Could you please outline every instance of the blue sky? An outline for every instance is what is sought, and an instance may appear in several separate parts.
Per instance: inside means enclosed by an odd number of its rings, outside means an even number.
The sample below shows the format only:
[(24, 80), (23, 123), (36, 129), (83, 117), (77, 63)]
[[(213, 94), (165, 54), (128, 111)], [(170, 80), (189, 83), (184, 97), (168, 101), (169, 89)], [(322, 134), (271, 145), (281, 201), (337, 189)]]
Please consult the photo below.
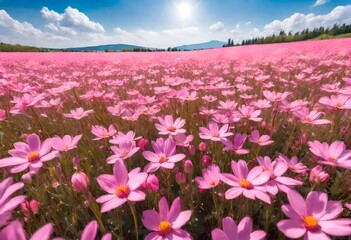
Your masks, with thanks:
[(351, 0), (219, 0), (102, 0), (98, 1), (94, 0), (0, 0), (0, 41), (47, 47), (61, 47), (82, 46), (112, 43), (127, 43), (153, 47), (165, 47), (214, 40), (221, 40), (226, 41), (229, 37), (238, 42), (244, 39), (271, 34), (283, 30), (295, 32), (307, 27), (331, 26), (335, 23), (351, 23)]

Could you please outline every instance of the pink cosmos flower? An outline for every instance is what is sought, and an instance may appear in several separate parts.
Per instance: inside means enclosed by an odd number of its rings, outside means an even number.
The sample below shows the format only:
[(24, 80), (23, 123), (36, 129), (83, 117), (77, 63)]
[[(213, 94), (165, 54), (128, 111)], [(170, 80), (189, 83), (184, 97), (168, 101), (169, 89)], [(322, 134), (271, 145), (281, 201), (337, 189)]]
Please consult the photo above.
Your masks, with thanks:
[(190, 143), (194, 138), (194, 137), (195, 136), (191, 135), (186, 136), (185, 134), (181, 133), (178, 134), (173, 136), (172, 136), (174, 141), (176, 142), (177, 146), (186, 147), (188, 147)]
[(266, 146), (271, 144), (275, 141), (272, 141), (269, 135), (264, 135), (260, 136), (258, 130), (254, 130), (249, 137), (250, 142), (258, 144), (260, 146)]
[(235, 110), (235, 108), (238, 104), (237, 102), (228, 100), (224, 102), (223, 101), (219, 101), (219, 104), (218, 109), (224, 110), (227, 111), (231, 111)]
[(247, 135), (238, 133), (238, 134), (235, 135), (232, 141), (227, 139), (222, 139), (221, 141), (225, 146), (223, 150), (228, 151), (232, 151), (239, 155), (241, 155), (249, 153), (249, 150), (247, 149), (243, 149), (243, 147), (247, 138)]
[(92, 126), (92, 128), (91, 132), (97, 137), (92, 140), (99, 140), (107, 138), (109, 138), (115, 134), (117, 132), (113, 125), (111, 124), (108, 129), (104, 128), (103, 126), (97, 125)]
[(323, 159), (324, 160), (318, 161), (320, 164), (324, 164), (336, 167), (340, 167), (344, 168), (349, 169), (351, 168), (351, 150), (346, 150), (346, 148), (345, 143), (341, 141), (337, 141), (333, 142), (330, 146), (325, 142), (322, 143), (318, 141), (309, 141), (308, 143), (310, 151), (315, 155)]
[(308, 104), (308, 101), (300, 100), (296, 100), (290, 103), (286, 101), (282, 101), (279, 107), (279, 110), (282, 112), (294, 112), (300, 110), (300, 109)]
[(269, 195), (266, 193), (266, 189), (265, 184), (269, 181), (269, 176), (263, 173), (263, 169), (259, 166), (255, 167), (249, 171), (246, 162), (242, 160), (237, 161), (239, 162), (232, 161), (231, 164), (232, 170), (234, 174), (221, 173), (221, 181), (231, 186), (231, 188), (225, 192), (225, 199), (233, 199), (237, 197), (242, 194), (247, 198), (254, 200), (257, 198), (269, 204), (271, 203)]
[(94, 112), (95, 111), (91, 110), (83, 111), (85, 110), (81, 107), (78, 108), (74, 110), (70, 110), (70, 114), (62, 114), (66, 117), (71, 118), (78, 120), (82, 119), (82, 118), (86, 117), (90, 114)]
[(287, 99), (287, 97), (292, 93), (288, 92), (285, 92), (281, 93), (273, 91), (271, 91), (265, 90), (267, 91), (263, 91), (263, 95), (269, 100), (273, 102), (277, 102), (282, 101)]
[(330, 97), (324, 97), (320, 98), (319, 103), (335, 109), (351, 109), (351, 99), (348, 97), (344, 95), (333, 95), (329, 98)]
[(200, 189), (208, 189), (213, 188), (219, 184), (220, 180), (220, 170), (218, 166), (214, 164), (211, 165), (205, 169), (202, 170), (203, 177), (197, 177), (196, 176), (195, 181)]
[(261, 113), (263, 111), (259, 110), (254, 110), (256, 109), (252, 106), (250, 106), (242, 105), (242, 106), (238, 108), (238, 110), (233, 113), (233, 116), (237, 118), (246, 119), (248, 119), (257, 122), (261, 122), (262, 120), (262, 118), (258, 117)]
[(4, 226), (10, 218), (12, 213), (13, 208), (14, 209), (25, 200), (26, 196), (22, 195), (11, 198), (10, 197), (13, 193), (23, 188), (24, 184), (23, 183), (19, 183), (11, 184), (13, 183), (13, 179), (14, 178), (10, 177), (0, 182), (0, 227)]
[(127, 159), (133, 156), (140, 148), (138, 147), (136, 147), (136, 143), (135, 141), (131, 141), (125, 140), (119, 142), (118, 147), (116, 146), (111, 146), (111, 149), (114, 153), (115, 154), (111, 156), (106, 159), (107, 163), (110, 164), (114, 164), (116, 161), (123, 160)]
[[(88, 223), (84, 229), (81, 235), (80, 240), (95, 240), (95, 239), (97, 235), (98, 228), (98, 224), (96, 220), (94, 220)], [(112, 240), (112, 235), (111, 233), (107, 233), (102, 236), (101, 240)]]
[(329, 179), (329, 174), (325, 171), (323, 170), (322, 166), (318, 165), (311, 169), (309, 177), (309, 181), (313, 183), (323, 183), (328, 181)]
[(287, 170), (288, 168), (286, 164), (280, 160), (279, 159), (272, 162), (270, 158), (267, 156), (263, 157), (258, 157), (257, 160), (262, 168), (264, 173), (267, 174), (270, 178), (270, 180), (265, 184), (267, 192), (274, 196), (278, 193), (279, 190), (286, 193), (293, 187), (295, 186), (302, 185), (302, 182), (294, 179), (293, 178), (285, 177), (283, 175)]
[(243, 218), (240, 222), (238, 226), (231, 217), (225, 217), (227, 218), (223, 218), (222, 222), (223, 230), (219, 228), (214, 229), (211, 234), (212, 236), (212, 240), (261, 240), (265, 239), (266, 234), (265, 232), (261, 230), (257, 230), (253, 232), (252, 231), (252, 218), (248, 217)]
[(185, 211), (181, 211), (181, 204), (179, 196), (174, 200), (172, 204), (170, 210), (166, 198), (163, 196), (159, 202), (159, 212), (152, 210), (147, 210), (143, 211), (142, 218), (142, 222), (144, 226), (153, 232), (148, 234), (145, 238), (145, 240), (152, 240), (175, 239), (190, 240), (191, 238), (190, 234), (181, 228), (188, 222), (193, 212), (189, 210)]
[(186, 123), (184, 119), (178, 118), (174, 121), (172, 115), (166, 115), (164, 118), (158, 117), (160, 124), (155, 124), (155, 126), (158, 130), (160, 135), (168, 135), (168, 134), (172, 135), (176, 135), (180, 133), (184, 133), (187, 131), (186, 130), (182, 128), (185, 124)]
[(175, 163), (180, 161), (184, 159), (186, 156), (185, 154), (175, 154), (176, 152), (176, 142), (174, 142), (172, 138), (169, 138), (165, 140), (161, 138), (157, 138), (156, 142), (152, 141), (152, 145), (153, 149), (155, 152), (148, 151), (144, 151), (142, 154), (144, 158), (151, 162), (145, 166), (144, 171), (148, 172), (148, 173), (157, 171), (160, 167), (162, 168), (171, 169), (174, 167)]
[(97, 179), (98, 183), (102, 189), (109, 194), (99, 197), (96, 201), (99, 203), (103, 203), (101, 210), (102, 213), (107, 212), (122, 205), (123, 204), (128, 201), (135, 202), (140, 201), (144, 201), (146, 196), (143, 192), (138, 189), (143, 183), (147, 178), (147, 173), (140, 172), (141, 168), (136, 168), (128, 173), (127, 169), (123, 161), (117, 161), (114, 166), (113, 175), (104, 174), (99, 176)]
[(324, 119), (320, 119), (319, 120), (320, 116), (324, 113), (318, 112), (315, 110), (314, 110), (310, 112), (308, 108), (303, 108), (299, 110), (294, 112), (293, 111), (294, 116), (298, 118), (302, 123), (314, 125), (329, 124), (331, 124), (331, 121)]
[(15, 149), (9, 150), (8, 152), (12, 157), (5, 158), (0, 160), (0, 168), (12, 166), (10, 173), (17, 173), (23, 171), (28, 168), (29, 168), (31, 174), (37, 173), (43, 165), (44, 162), (49, 161), (59, 156), (59, 151), (51, 151), (52, 138), (46, 139), (42, 144), (39, 137), (39, 136), (35, 134), (30, 134), (27, 138), (27, 144), (20, 142), (16, 142), (14, 145)]
[(212, 141), (220, 141), (225, 138), (234, 134), (230, 132), (227, 132), (229, 127), (229, 125), (227, 124), (223, 125), (219, 130), (219, 128), (218, 124), (212, 121), (208, 123), (208, 128), (202, 127), (198, 128), (200, 129), (200, 133), (199, 135), (201, 139), (208, 139)]
[(125, 134), (122, 132), (118, 132), (117, 135), (114, 135), (112, 140), (108, 141), (112, 144), (120, 144), (120, 142), (129, 141), (135, 141), (142, 138), (139, 136), (140, 137), (135, 137), (135, 132), (131, 131), (130, 131)]
[(290, 204), (282, 205), (282, 210), (286, 216), (291, 219), (281, 220), (277, 225), (280, 231), (284, 233), (287, 237), (295, 239), (303, 237), (307, 240), (325, 240), (330, 239), (328, 235), (335, 236), (347, 236), (351, 234), (351, 218), (343, 218), (337, 219), (340, 214), (342, 213), (343, 209), (341, 201), (328, 201), (328, 195), (325, 193), (313, 191), (308, 194), (306, 200), (297, 192), (291, 189), (287, 194), (288, 198)]
[(259, 109), (270, 108), (272, 106), (270, 101), (269, 101), (265, 99), (261, 99), (257, 101), (251, 103), (251, 105)]
[[(13, 221), (3, 229), (0, 233), (0, 239), (3, 240), (27, 240), (26, 233), (20, 221), (18, 220), (14, 220), (16, 221)], [(30, 239), (31, 240), (49, 240), (53, 232), (53, 226), (50, 222), (40, 228), (35, 232), (33, 234)]]
[(52, 140), (52, 148), (61, 152), (66, 152), (73, 149), (77, 148), (77, 145), (80, 140), (82, 137), (82, 135), (78, 135), (72, 138), (70, 135), (66, 135), (62, 138), (58, 137), (53, 137)]
[(284, 155), (281, 154), (278, 158), (280, 160), (284, 162), (290, 170), (296, 173), (306, 173), (307, 169), (308, 170), (307, 166), (303, 165), (298, 159), (296, 156), (294, 156), (290, 159)]
[(11, 110), (10, 112), (16, 114), (22, 112), (28, 108), (31, 107), (35, 107), (36, 103), (37, 104), (44, 99), (45, 99), (45, 94), (42, 94), (35, 96), (25, 93), (22, 97), (17, 97), (15, 96), (11, 102), (14, 103), (15, 103), (15, 105)]

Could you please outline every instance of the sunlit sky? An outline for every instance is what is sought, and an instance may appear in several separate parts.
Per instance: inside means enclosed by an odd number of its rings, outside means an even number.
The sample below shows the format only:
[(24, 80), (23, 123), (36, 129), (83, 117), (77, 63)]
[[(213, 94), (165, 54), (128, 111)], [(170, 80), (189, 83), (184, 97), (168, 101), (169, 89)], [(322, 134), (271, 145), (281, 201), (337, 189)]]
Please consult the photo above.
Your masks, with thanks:
[(160, 48), (217, 40), (226, 41), (229, 37), (240, 43), (244, 39), (272, 34), (282, 30), (295, 32), (307, 28), (311, 28), (323, 26), (328, 27), (334, 24), (351, 23), (351, 0), (113, 0), (7, 0), (0, 0), (0, 42), (15, 43), (45, 47), (71, 47), (121, 43)]

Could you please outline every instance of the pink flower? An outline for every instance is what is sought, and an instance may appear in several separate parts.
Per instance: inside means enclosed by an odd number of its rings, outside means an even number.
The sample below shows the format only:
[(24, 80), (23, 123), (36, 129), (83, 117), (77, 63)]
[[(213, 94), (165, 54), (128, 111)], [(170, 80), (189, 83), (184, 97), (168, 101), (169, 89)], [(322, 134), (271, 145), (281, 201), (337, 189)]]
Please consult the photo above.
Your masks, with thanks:
[(338, 96), (333, 95), (329, 98), (330, 97), (324, 97), (320, 98), (319, 103), (335, 109), (351, 109), (351, 100), (349, 97), (342, 95), (336, 95)]
[(172, 136), (174, 140), (175, 141), (176, 141), (177, 146), (186, 147), (188, 147), (190, 143), (194, 138), (194, 136), (193, 135), (189, 135), (187, 136), (184, 134), (182, 133), (178, 133), (180, 134), (174, 135)]
[(139, 149), (139, 147), (136, 147), (136, 142), (134, 141), (130, 141), (126, 139), (123, 141), (119, 141), (118, 147), (116, 146), (111, 146), (111, 149), (114, 153), (115, 154), (111, 156), (106, 159), (107, 163), (110, 164), (114, 164), (116, 161), (123, 160), (127, 159), (133, 156)]
[(78, 120), (82, 119), (82, 118), (86, 117), (90, 114), (94, 112), (95, 111), (91, 110), (83, 111), (85, 110), (81, 107), (78, 108), (74, 110), (70, 110), (70, 114), (62, 114), (66, 117), (71, 118)]
[(249, 137), (250, 142), (258, 144), (260, 146), (266, 146), (271, 144), (275, 141), (272, 141), (269, 135), (264, 135), (260, 136), (258, 130), (254, 130)]
[(207, 168), (202, 170), (203, 177), (197, 177), (196, 176), (195, 181), (200, 189), (208, 189), (213, 188), (219, 184), (220, 180), (220, 170), (218, 166), (214, 164), (212, 165), (211, 165)]
[(303, 165), (298, 159), (296, 156), (294, 156), (290, 159), (284, 155), (280, 155), (278, 158), (278, 159), (283, 161), (288, 167), (290, 170), (296, 173), (304, 173), (308, 170), (307, 166)]
[(201, 139), (208, 139), (212, 141), (220, 141), (225, 138), (234, 134), (230, 132), (227, 132), (229, 127), (229, 125), (227, 124), (223, 125), (219, 130), (219, 127), (217, 123), (211, 121), (208, 125), (208, 128), (202, 127), (198, 128), (200, 129), (200, 133), (199, 135)]
[(249, 172), (246, 161), (240, 160), (238, 162), (232, 161), (231, 164), (232, 170), (234, 174), (221, 173), (221, 181), (233, 187), (225, 192), (225, 199), (233, 199), (237, 197), (242, 194), (247, 198), (254, 200), (257, 198), (269, 204), (271, 203), (269, 195), (266, 192), (265, 184), (269, 181), (269, 176), (263, 173), (263, 169), (259, 166), (255, 167)]
[(258, 117), (261, 113), (263, 111), (259, 110), (255, 110), (255, 108), (251, 106), (247, 106), (243, 105), (242, 106), (238, 108), (238, 110), (233, 113), (233, 116), (237, 118), (246, 119), (248, 119), (257, 122), (261, 122), (262, 120), (262, 118)]
[(181, 211), (181, 203), (179, 197), (174, 200), (172, 204), (170, 209), (166, 199), (164, 196), (159, 202), (159, 212), (152, 210), (147, 210), (143, 211), (142, 218), (142, 222), (144, 226), (153, 232), (148, 234), (145, 238), (145, 240), (175, 239), (190, 240), (191, 238), (190, 234), (182, 229), (180, 228), (188, 222), (191, 216), (192, 211), (189, 210), (185, 211)]
[(95, 140), (99, 140), (107, 138), (109, 138), (115, 134), (117, 132), (113, 125), (111, 124), (108, 129), (104, 128), (103, 126), (97, 125), (92, 126), (92, 130), (91, 131), (97, 138), (92, 139)]
[(12, 166), (10, 173), (17, 173), (23, 171), (28, 168), (29, 168), (31, 174), (37, 173), (43, 165), (44, 162), (49, 161), (59, 156), (59, 151), (51, 151), (51, 147), (52, 139), (50, 138), (45, 140), (42, 144), (38, 135), (34, 134), (30, 134), (27, 138), (27, 144), (20, 142), (16, 142), (14, 145), (15, 149), (9, 150), (8, 152), (12, 157), (5, 158), (0, 160), (0, 168)]
[(87, 175), (83, 172), (77, 172), (72, 175), (71, 180), (72, 185), (75, 191), (79, 193), (87, 190), (89, 185), (89, 179)]
[(328, 181), (329, 179), (329, 174), (325, 171), (323, 170), (322, 166), (318, 165), (311, 169), (311, 170), (309, 178), (309, 181), (313, 183), (323, 183)]
[(340, 201), (328, 201), (328, 196), (326, 193), (318, 192), (310, 192), (307, 196), (306, 200), (297, 192), (293, 190), (290, 190), (287, 195), (290, 204), (282, 205), (282, 210), (286, 216), (291, 219), (281, 220), (277, 225), (280, 231), (284, 233), (288, 237), (294, 239), (304, 237), (304, 239), (309, 240), (316, 239), (321, 240), (326, 239), (324, 240), (330, 239), (328, 235), (335, 236), (347, 236), (351, 234), (351, 219), (345, 218), (337, 219), (342, 212), (344, 210)]
[(302, 182), (288, 177), (284, 177), (283, 174), (287, 171), (288, 167), (287, 166), (283, 161), (279, 160), (279, 159), (272, 162), (270, 158), (267, 156), (263, 157), (258, 157), (257, 160), (262, 168), (264, 173), (268, 175), (271, 179), (265, 184), (267, 192), (274, 196), (278, 193), (279, 190), (286, 193), (293, 187), (295, 186), (302, 185)]
[(261, 230), (257, 230), (253, 232), (252, 231), (252, 220), (250, 217), (246, 217), (242, 219), (238, 226), (236, 224), (232, 218), (230, 217), (225, 217), (227, 218), (223, 218), (222, 222), (223, 230), (219, 228), (214, 229), (212, 232), (212, 240), (261, 240), (265, 239), (266, 234), (265, 232)]
[(13, 193), (23, 188), (24, 184), (23, 183), (19, 183), (11, 184), (13, 183), (13, 179), (14, 178), (10, 177), (0, 182), (0, 227), (4, 226), (11, 217), (12, 211), (14, 209), (25, 200), (26, 196), (22, 195), (11, 198), (10, 197)]
[(135, 202), (140, 201), (144, 201), (146, 196), (143, 192), (138, 189), (141, 185), (147, 178), (147, 173), (140, 173), (140, 168), (136, 168), (128, 173), (127, 169), (123, 161), (117, 161), (114, 166), (113, 175), (104, 174), (99, 176), (97, 180), (101, 188), (109, 194), (99, 197), (96, 201), (99, 203), (103, 203), (101, 210), (102, 213), (107, 212), (122, 205), (123, 204), (128, 201)]
[[(96, 220), (94, 220), (88, 223), (84, 229), (81, 235), (80, 240), (95, 240), (95, 239), (97, 235), (98, 228), (98, 224)], [(111, 233), (107, 233), (102, 236), (101, 240), (112, 240), (112, 235)]]
[(227, 139), (222, 139), (221, 141), (225, 146), (223, 150), (228, 151), (232, 151), (239, 155), (241, 155), (249, 153), (249, 150), (247, 149), (243, 149), (243, 147), (247, 138), (247, 135), (238, 133), (238, 134), (235, 135), (232, 141)]
[(271, 91), (265, 90), (267, 91), (263, 91), (263, 95), (269, 100), (273, 102), (277, 102), (282, 101), (287, 99), (287, 97), (292, 93), (288, 92), (285, 92), (281, 93), (273, 91)]
[(331, 124), (331, 121), (324, 119), (319, 119), (319, 118), (322, 114), (321, 112), (317, 112), (316, 110), (311, 111), (311, 113), (307, 108), (303, 108), (299, 110), (294, 112), (293, 113), (295, 117), (299, 118), (299, 119), (302, 123), (314, 125), (329, 124)]
[[(13, 221), (3, 229), (0, 233), (0, 239), (3, 240), (25, 240), (27, 239), (25, 230), (24, 230), (22, 225), (20, 221), (18, 220), (14, 220), (16, 221)], [(49, 240), (53, 232), (53, 224), (49, 223), (43, 226), (35, 232), (33, 234), (30, 239), (31, 240)]]
[(174, 121), (172, 115), (166, 115), (164, 119), (160, 117), (158, 117), (160, 124), (155, 124), (155, 126), (158, 130), (160, 135), (168, 135), (168, 134), (172, 135), (176, 135), (180, 133), (185, 133), (186, 131), (186, 130), (182, 128), (185, 124), (186, 123), (184, 119), (178, 118)]
[(322, 143), (318, 141), (309, 141), (308, 143), (310, 151), (315, 155), (323, 159), (324, 160), (317, 161), (321, 164), (324, 164), (336, 167), (340, 167), (344, 168), (349, 169), (351, 168), (351, 150), (346, 150), (346, 148), (345, 143), (341, 141), (337, 141), (333, 142), (330, 146), (325, 142)]
[(62, 138), (58, 137), (53, 137), (52, 140), (52, 148), (59, 151), (64, 152), (77, 148), (77, 145), (80, 140), (82, 137), (82, 135), (78, 135), (72, 138), (70, 135), (66, 135)]
[(30, 216), (31, 213), (36, 214), (39, 212), (39, 202), (37, 200), (33, 199), (30, 202), (26, 201), (21, 203), (21, 207), (22, 211), (23, 212), (25, 216)]
[(272, 106), (270, 101), (263, 99), (261, 99), (257, 101), (251, 103), (251, 105), (259, 109), (270, 108)]
[(149, 192), (157, 192), (159, 189), (159, 181), (156, 175), (152, 174), (150, 174), (147, 178), (145, 182), (141, 186)]
[(6, 111), (2, 109), (0, 109), (0, 121), (2, 121), (6, 119)]
[(282, 112), (294, 112), (300, 110), (300, 109), (308, 104), (308, 101), (301, 100), (297, 100), (290, 103), (286, 101), (282, 101), (280, 107), (279, 105), (279, 110)]
[(112, 144), (120, 144), (120, 142), (129, 141), (135, 141), (139, 139), (141, 139), (141, 137), (135, 137), (135, 132), (131, 131), (130, 131), (125, 134), (122, 132), (118, 132), (117, 135), (114, 135), (112, 140), (108, 141)]
[(11, 102), (16, 104), (15, 105), (10, 112), (14, 114), (17, 114), (22, 112), (28, 108), (30, 107), (34, 107), (41, 101), (45, 99), (45, 94), (42, 94), (35, 96), (26, 93), (21, 97), (17, 97), (15, 96)]
[(175, 154), (176, 152), (176, 144), (171, 137), (166, 140), (159, 138), (156, 142), (152, 141), (152, 146), (155, 152), (148, 151), (144, 151), (142, 154), (144, 158), (151, 162), (145, 166), (144, 171), (148, 172), (148, 173), (157, 171), (160, 167), (162, 168), (171, 169), (174, 167), (175, 163), (180, 161), (184, 159), (186, 156), (185, 154)]

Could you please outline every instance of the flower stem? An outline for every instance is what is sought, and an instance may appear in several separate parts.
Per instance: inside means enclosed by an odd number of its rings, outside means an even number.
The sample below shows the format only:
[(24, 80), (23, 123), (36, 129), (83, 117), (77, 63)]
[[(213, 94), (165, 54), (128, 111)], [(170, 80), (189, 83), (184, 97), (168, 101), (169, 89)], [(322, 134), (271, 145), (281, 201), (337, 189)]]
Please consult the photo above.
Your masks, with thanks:
[(212, 189), (212, 194), (213, 200), (215, 207), (216, 213), (216, 217), (219, 225), (221, 222), (221, 218), (219, 212), (217, 200), (216, 194), (214, 189)]
[(135, 208), (128, 200), (128, 203), (132, 212), (133, 216), (134, 223), (135, 227), (135, 239), (138, 240), (138, 228), (137, 217), (135, 209)]

